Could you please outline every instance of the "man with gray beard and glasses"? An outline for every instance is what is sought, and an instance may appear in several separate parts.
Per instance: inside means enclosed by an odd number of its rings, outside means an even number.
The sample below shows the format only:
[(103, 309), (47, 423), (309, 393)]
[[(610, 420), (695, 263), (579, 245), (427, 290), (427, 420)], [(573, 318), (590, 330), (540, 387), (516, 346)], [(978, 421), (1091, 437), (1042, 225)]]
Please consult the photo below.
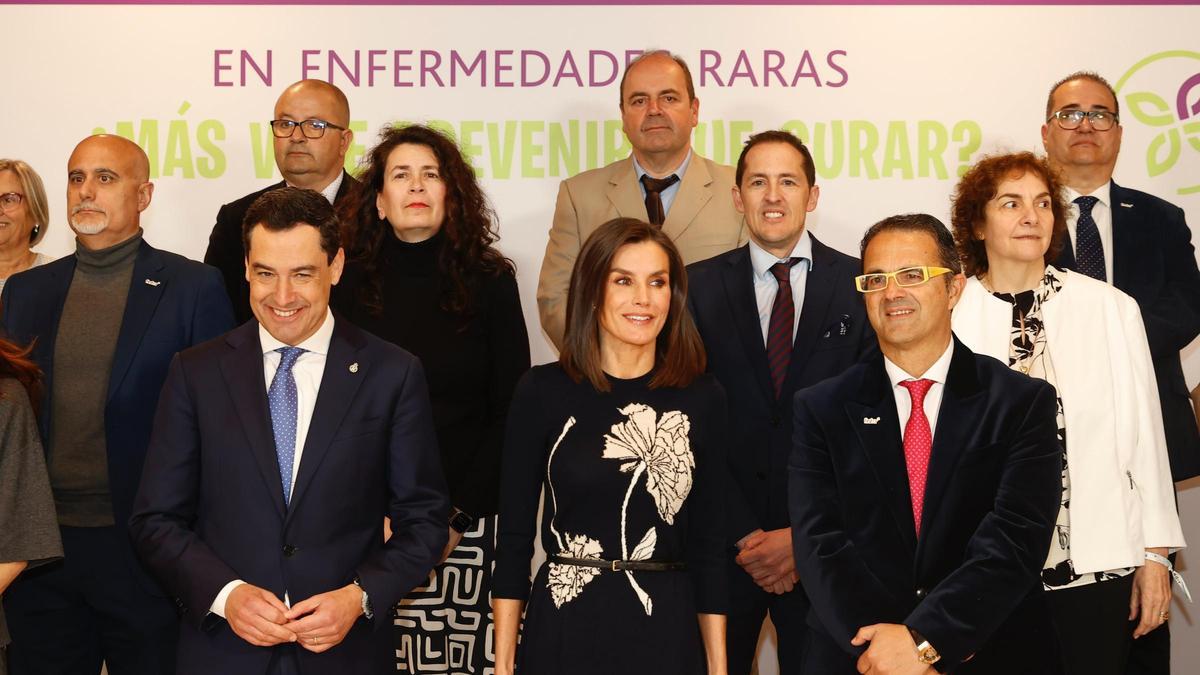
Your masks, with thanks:
[(154, 411), (173, 354), (233, 328), (233, 314), (216, 269), (155, 248), (144, 241), (139, 215), (149, 206), (153, 193), (147, 156), (136, 144), (119, 136), (97, 135), (78, 143), (68, 162), (67, 202), (70, 226), (76, 234), (76, 253), (9, 278), (0, 301), (0, 325), (10, 340), (33, 347), (31, 357), (45, 373), (39, 423), (64, 550), (64, 560), (24, 574), (3, 596), (11, 630), (10, 667), (13, 674), (46, 673), (96, 674), (105, 662), (111, 675), (173, 673), (178, 629), (177, 609), (139, 564), (127, 535), (127, 523), (141, 475)]

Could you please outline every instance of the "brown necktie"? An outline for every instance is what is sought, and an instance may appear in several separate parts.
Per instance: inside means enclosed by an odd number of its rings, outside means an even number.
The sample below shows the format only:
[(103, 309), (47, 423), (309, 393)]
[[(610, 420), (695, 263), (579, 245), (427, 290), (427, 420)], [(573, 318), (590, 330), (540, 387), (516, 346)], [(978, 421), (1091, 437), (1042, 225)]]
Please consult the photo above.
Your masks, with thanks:
[(665, 220), (665, 214), (660, 193), (680, 180), (678, 175), (674, 174), (662, 179), (655, 179), (643, 173), (640, 180), (646, 191), (645, 201), (649, 222), (655, 225), (661, 226)]

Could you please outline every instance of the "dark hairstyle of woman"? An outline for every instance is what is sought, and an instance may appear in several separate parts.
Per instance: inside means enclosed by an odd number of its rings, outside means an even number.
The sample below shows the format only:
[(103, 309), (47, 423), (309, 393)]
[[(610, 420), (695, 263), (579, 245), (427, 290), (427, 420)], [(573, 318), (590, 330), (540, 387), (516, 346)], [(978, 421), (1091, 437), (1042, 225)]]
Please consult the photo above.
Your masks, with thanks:
[(588, 237), (577, 258), (571, 276), (566, 311), (566, 324), (563, 347), (560, 353), (560, 363), (567, 374), (577, 382), (585, 378), (599, 391), (609, 391), (610, 387), (601, 366), (599, 314), (604, 305), (607, 282), (615, 256), (623, 246), (650, 241), (656, 243), (667, 254), (671, 300), (667, 320), (657, 338), (654, 374), (649, 384), (650, 388), (687, 386), (706, 369), (706, 355), (703, 343), (687, 308), (687, 279), (683, 261), (674, 244), (660, 228), (634, 218), (617, 218), (602, 225)]
[(23, 348), (0, 338), (0, 377), (9, 377), (15, 379), (25, 388), (36, 415), (39, 411), (42, 400), (41, 370), (28, 358), (33, 346)]
[(442, 309), (460, 315), (469, 315), (473, 309), (471, 278), (477, 275), (496, 276), (505, 272), (514, 273), (513, 264), (492, 246), (498, 240), (495, 215), (477, 181), (474, 171), (464, 158), (454, 140), (440, 131), (424, 125), (391, 126), (381, 131), (379, 141), (368, 156), (360, 176), (361, 186), (354, 198), (344, 201), (357, 211), (343, 215), (348, 258), (361, 263), (370, 281), (363, 286), (363, 303), (373, 313), (382, 313), (380, 273), (377, 269), (385, 236), (392, 236), (392, 228), (380, 215), (376, 206), (376, 198), (383, 188), (388, 158), (395, 148), (403, 144), (428, 146), (438, 160), (440, 174), (446, 186), (445, 220), (440, 227), (447, 241), (438, 264), (444, 275)]
[(1039, 158), (1031, 152), (1022, 152), (987, 156), (979, 161), (961, 178), (955, 191), (951, 213), (952, 226), (964, 273), (968, 276), (980, 276), (988, 271), (988, 261), (985, 246), (977, 233), (986, 220), (985, 210), (988, 202), (996, 197), (1000, 184), (1007, 179), (1032, 173), (1046, 183), (1049, 192), (1054, 223), (1049, 247), (1044, 256), (1045, 264), (1052, 264), (1057, 258), (1065, 242), (1067, 233), (1066, 215), (1067, 209), (1060, 178), (1044, 158)]

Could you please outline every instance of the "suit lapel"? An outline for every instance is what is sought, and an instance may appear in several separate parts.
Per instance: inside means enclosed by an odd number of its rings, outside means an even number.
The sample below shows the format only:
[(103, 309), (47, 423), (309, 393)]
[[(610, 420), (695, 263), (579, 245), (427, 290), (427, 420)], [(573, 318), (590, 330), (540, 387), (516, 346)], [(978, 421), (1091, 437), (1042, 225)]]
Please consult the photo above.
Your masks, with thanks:
[(284, 505), (281, 479), (268, 408), (262, 349), (258, 336), (259, 325), (257, 321), (250, 321), (228, 334), (225, 339), (232, 349), (221, 359), (220, 367), (239, 420), (251, 447), (251, 452), (261, 472), (280, 519), (284, 517)]
[(108, 386), (108, 401), (120, 386), (131, 365), (169, 280), (160, 277), (164, 263), (158, 251), (143, 241), (140, 245), (133, 267), (124, 313), (114, 355)]
[(976, 421), (984, 417), (985, 396), (976, 374), (974, 354), (954, 338), (954, 350), (938, 413), (926, 483), (921, 532), (929, 532), (940, 512), (940, 504), (952, 479), (962, 453), (969, 448)]
[[(304, 445), (287, 516), (288, 521), (297, 510), (328, 451), (331, 441), (338, 430), (370, 366), (360, 352), (366, 343), (363, 335), (342, 317), (337, 316), (316, 402)], [(351, 364), (357, 364), (356, 368), (351, 368)]]
[(648, 215), (633, 164), (633, 159), (631, 155), (630, 157), (616, 165), (610, 175), (607, 197), (620, 217), (636, 218), (643, 221), (648, 220)]
[(727, 304), (733, 318), (734, 328), (742, 344), (742, 352), (748, 355), (755, 380), (769, 403), (775, 400), (774, 389), (770, 379), (770, 370), (766, 355), (760, 320), (757, 311), (757, 301), (753, 285), (753, 273), (748, 246), (742, 246), (723, 270), (723, 278)]
[(827, 248), (813, 237), (812, 241), (813, 249), (813, 266), (807, 273), (803, 301), (797, 326), (788, 373), (787, 380), (791, 381), (802, 371), (808, 358), (812, 353), (824, 329), (828, 327), (828, 309), (835, 290), (833, 262)]
[(673, 241), (677, 241), (682, 233), (693, 223), (699, 213), (712, 198), (712, 177), (703, 158), (693, 153), (687, 169), (663, 225), (663, 230)]
[[(1112, 284), (1118, 288), (1129, 288), (1134, 285), (1132, 277), (1135, 268), (1126, 264), (1128, 261), (1155, 259), (1154, 256), (1145, 256), (1141, 251), (1144, 242), (1138, 235), (1135, 222), (1137, 218), (1136, 205), (1125, 190), (1113, 182), (1110, 188), (1110, 205), (1113, 240), (1113, 273)], [(1129, 207), (1121, 205), (1129, 203)]]
[(882, 488), (882, 497), (892, 514), (899, 533), (911, 552), (916, 550), (916, 539), (910, 493), (895, 401), (883, 364), (883, 357), (874, 358), (866, 374), (857, 400), (848, 402), (845, 407), (860, 444)]
[[(57, 333), (76, 265), (76, 256), (72, 254), (61, 262), (50, 263), (51, 274), (45, 289), (46, 293), (45, 302), (41, 302), (42, 297), (38, 296), (38, 305), (34, 310), (37, 314), (37, 320), (32, 324), (38, 328), (46, 328), (36, 336), (35, 351), (40, 354), (44, 372), (42, 387), (41, 413), (38, 417), (42, 440), (48, 441), (52, 408), (51, 401), (51, 394), (53, 390), (54, 370), (53, 364)], [(44, 450), (49, 451), (48, 442)]]

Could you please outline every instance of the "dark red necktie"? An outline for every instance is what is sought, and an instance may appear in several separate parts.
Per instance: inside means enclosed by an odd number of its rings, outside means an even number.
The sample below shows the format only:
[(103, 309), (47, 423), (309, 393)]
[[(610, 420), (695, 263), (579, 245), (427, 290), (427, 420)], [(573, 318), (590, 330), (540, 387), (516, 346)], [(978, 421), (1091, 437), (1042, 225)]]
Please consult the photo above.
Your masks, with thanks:
[(678, 175), (674, 174), (662, 179), (655, 179), (644, 173), (640, 180), (646, 192), (645, 202), (650, 223), (661, 226), (664, 222), (666, 216), (661, 198), (661, 193), (672, 185), (679, 181)]
[(774, 264), (770, 269), (778, 284), (778, 290), (772, 308), (769, 322), (766, 346), (767, 356), (776, 398), (780, 395), (783, 383), (786, 376), (793, 347), (793, 329), (795, 309), (790, 280), (790, 270), (803, 258), (791, 258), (787, 261)]
[(931, 455), (932, 439), (931, 428), (923, 407), (925, 397), (934, 381), (926, 379), (903, 381), (899, 384), (909, 391), (911, 399), (911, 410), (904, 434), (904, 450), (910, 489), (912, 508), (916, 532), (919, 538), (920, 532), (927, 474)]

